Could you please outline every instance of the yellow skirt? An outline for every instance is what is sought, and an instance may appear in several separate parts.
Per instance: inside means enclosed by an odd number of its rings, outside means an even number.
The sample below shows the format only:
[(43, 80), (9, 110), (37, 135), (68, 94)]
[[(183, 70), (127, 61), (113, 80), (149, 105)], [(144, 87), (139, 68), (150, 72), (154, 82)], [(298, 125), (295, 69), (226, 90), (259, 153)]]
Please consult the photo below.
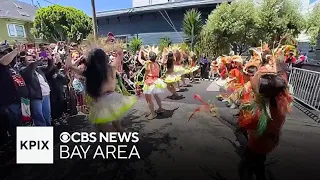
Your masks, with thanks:
[(99, 124), (108, 123), (117, 120), (121, 120), (137, 101), (137, 97), (135, 96), (125, 96), (121, 94), (114, 92), (112, 93), (101, 97), (96, 101), (92, 102), (92, 106), (91, 106), (89, 115), (89, 119), (92, 123)]
[(177, 75), (176, 76), (173, 72), (172, 74), (167, 74), (165, 80), (164, 78), (164, 82), (170, 84), (171, 83), (175, 83), (180, 81), (181, 80), (181, 76)]
[(146, 94), (160, 94), (165, 92), (167, 87), (166, 83), (161, 79), (159, 77), (158, 79), (154, 81), (152, 85), (150, 85), (144, 84), (143, 89), (143, 93)]
[(183, 67), (179, 65), (175, 65), (174, 68), (174, 73), (177, 75), (183, 75), (189, 73), (187, 72), (191, 73), (189, 71), (185, 71), (187, 70)]

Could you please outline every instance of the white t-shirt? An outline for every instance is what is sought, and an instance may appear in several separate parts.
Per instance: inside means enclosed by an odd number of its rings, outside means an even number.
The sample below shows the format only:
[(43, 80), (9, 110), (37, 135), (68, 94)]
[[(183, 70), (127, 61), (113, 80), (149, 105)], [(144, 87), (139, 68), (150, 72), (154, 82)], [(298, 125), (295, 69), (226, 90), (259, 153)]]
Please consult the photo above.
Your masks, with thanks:
[(45, 80), (43, 76), (37, 72), (35, 73), (37, 74), (40, 85), (41, 86), (42, 96), (45, 96), (50, 95), (50, 88), (48, 84)]

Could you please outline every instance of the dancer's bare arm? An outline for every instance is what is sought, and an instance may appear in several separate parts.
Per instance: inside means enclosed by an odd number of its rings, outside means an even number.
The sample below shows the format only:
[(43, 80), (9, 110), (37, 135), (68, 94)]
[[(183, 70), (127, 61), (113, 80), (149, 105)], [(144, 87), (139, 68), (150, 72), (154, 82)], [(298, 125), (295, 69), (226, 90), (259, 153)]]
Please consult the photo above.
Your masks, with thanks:
[(76, 73), (76, 74), (83, 75), (84, 72), (85, 71), (77, 67), (77, 65), (81, 59), (83, 57), (78, 58), (76, 61), (72, 62), (72, 60), (71, 53), (69, 53), (65, 63), (66, 67)]
[(139, 62), (143, 65), (145, 65), (146, 61), (142, 59), (142, 47), (139, 52), (138, 59)]

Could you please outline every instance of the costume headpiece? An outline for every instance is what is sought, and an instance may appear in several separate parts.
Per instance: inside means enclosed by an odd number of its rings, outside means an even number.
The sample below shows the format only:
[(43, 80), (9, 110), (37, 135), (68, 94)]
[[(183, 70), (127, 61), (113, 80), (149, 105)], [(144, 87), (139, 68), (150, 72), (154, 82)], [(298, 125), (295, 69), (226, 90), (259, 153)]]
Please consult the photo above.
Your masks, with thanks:
[(148, 59), (150, 56), (150, 59), (152, 55), (153, 57), (158, 55), (159, 54), (159, 50), (158, 47), (154, 46), (146, 46), (148, 47), (144, 49), (144, 53), (149, 56)]
[(107, 39), (104, 38), (100, 38), (96, 40), (89, 40), (83, 43), (84, 47), (83, 50), (86, 54), (87, 53), (91, 51), (91, 49), (98, 48), (100, 48), (104, 50), (107, 53), (115, 52), (119, 52), (122, 48), (123, 50), (125, 46), (126, 45), (122, 43), (117, 41), (111, 43), (105, 40)]
[(241, 56), (237, 55), (235, 55), (230, 58), (232, 62), (238, 62), (242, 64), (243, 62), (243, 58), (242, 60)]

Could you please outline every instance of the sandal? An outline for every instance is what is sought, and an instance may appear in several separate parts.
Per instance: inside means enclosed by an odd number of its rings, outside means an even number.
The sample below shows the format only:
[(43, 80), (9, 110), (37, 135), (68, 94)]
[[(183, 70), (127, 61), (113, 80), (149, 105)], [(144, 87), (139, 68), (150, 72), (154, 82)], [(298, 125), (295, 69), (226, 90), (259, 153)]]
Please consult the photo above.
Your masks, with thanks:
[(148, 120), (152, 120), (156, 118), (157, 116), (157, 114), (153, 114), (151, 113), (147, 118)]
[(164, 109), (160, 109), (159, 111), (159, 109), (155, 111), (156, 113), (160, 114), (164, 112)]

